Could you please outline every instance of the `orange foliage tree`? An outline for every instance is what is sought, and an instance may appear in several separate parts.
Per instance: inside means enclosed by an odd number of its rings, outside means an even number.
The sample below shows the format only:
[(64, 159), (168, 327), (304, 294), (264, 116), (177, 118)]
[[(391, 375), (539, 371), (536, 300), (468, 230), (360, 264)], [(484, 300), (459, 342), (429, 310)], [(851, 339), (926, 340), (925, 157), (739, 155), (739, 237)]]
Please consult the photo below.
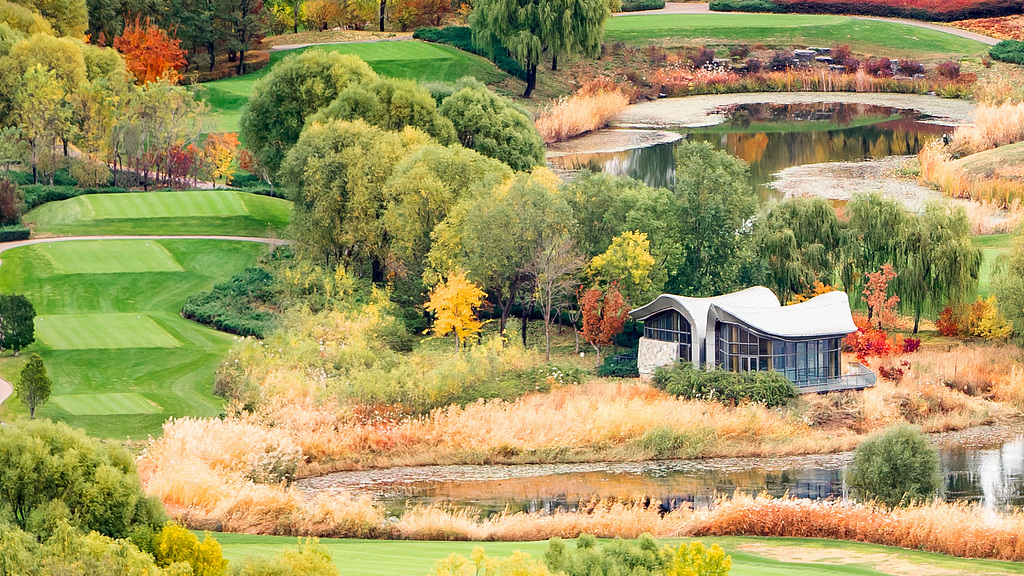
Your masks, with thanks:
[(882, 265), (879, 271), (866, 274), (868, 280), (863, 291), (863, 299), (868, 307), (868, 319), (876, 321), (879, 329), (885, 324), (894, 324), (897, 320), (896, 307), (900, 300), (897, 295), (889, 296), (888, 289), (890, 282), (896, 278), (897, 274), (889, 263)]
[(601, 348), (612, 343), (614, 337), (623, 330), (630, 309), (614, 283), (603, 292), (595, 287), (583, 292), (579, 299), (582, 313), (582, 336), (597, 350), (597, 365), (600, 366), (601, 356)]
[(144, 23), (137, 16), (134, 22), (127, 21), (122, 35), (114, 38), (113, 45), (124, 57), (127, 67), (135, 76), (140, 85), (156, 81), (164, 77), (175, 83), (180, 79), (179, 71), (183, 70), (187, 63), (185, 57), (186, 52), (180, 46), (180, 40), (171, 37), (167, 31), (152, 23), (148, 17)]

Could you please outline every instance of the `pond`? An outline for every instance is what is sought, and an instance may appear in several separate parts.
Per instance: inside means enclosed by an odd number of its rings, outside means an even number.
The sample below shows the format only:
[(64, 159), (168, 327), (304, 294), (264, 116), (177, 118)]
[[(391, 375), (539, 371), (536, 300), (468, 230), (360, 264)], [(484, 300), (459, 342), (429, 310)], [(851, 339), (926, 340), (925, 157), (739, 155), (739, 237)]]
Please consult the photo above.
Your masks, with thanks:
[[(339, 473), (297, 481), (297, 488), (307, 495), (345, 491), (370, 494), (396, 515), (409, 506), (439, 503), (479, 509), (485, 516), (506, 510), (531, 512), (573, 508), (594, 498), (626, 500), (649, 497), (667, 511), (681, 506), (707, 507), (719, 496), (732, 494), (736, 490), (753, 494), (763, 492), (811, 499), (842, 498), (848, 495), (843, 472), (852, 460), (851, 453), (793, 457), (658, 461), (631, 463), (452, 466), (434, 466)], [(978, 503), (986, 508), (1007, 511), (1024, 505), (1024, 436), (1016, 436), (999, 444), (977, 447), (954, 446), (941, 449), (942, 484), (940, 498)]]
[[(807, 104), (743, 104), (719, 107), (714, 112), (725, 117), (725, 122), (712, 127), (677, 130), (688, 140), (708, 142), (748, 162), (751, 167), (751, 183), (762, 202), (779, 196), (767, 186), (774, 174), (783, 169), (799, 165), (869, 159), (917, 154), (927, 142), (952, 132), (954, 128), (930, 122), (928, 117), (916, 111), (877, 105), (835, 102)], [(551, 163), (559, 168), (572, 170), (584, 168), (637, 178), (652, 186), (669, 187), (673, 186), (675, 169), (674, 152), (679, 141), (610, 153), (574, 154), (550, 158)]]

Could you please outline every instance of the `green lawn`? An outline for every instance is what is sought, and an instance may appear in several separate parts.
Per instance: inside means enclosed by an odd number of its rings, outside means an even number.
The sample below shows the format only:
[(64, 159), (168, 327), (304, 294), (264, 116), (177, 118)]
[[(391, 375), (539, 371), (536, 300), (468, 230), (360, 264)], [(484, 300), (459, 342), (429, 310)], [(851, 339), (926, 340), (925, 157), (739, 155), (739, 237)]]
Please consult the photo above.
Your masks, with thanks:
[(265, 236), (270, 231), (279, 232), (289, 224), (292, 209), (290, 201), (242, 192), (222, 190), (186, 191), (85, 195), (62, 201), (44, 204), (28, 213), (25, 219), (37, 234), (56, 235), (113, 235), (192, 234), (250, 236)]
[[(253, 264), (268, 248), (261, 244), (229, 241), (176, 239), (156, 241), (146, 240), (68, 241), (19, 247), (5, 252), (0, 270), (0, 291), (24, 293), (37, 308), (37, 341), (17, 359), (6, 353), (0, 361), (0, 375), (14, 380), (30, 351), (40, 353), (54, 382), (52, 399), (36, 412), (41, 417), (63, 420), (96, 436), (139, 439), (159, 434), (162, 423), (169, 417), (192, 416), (214, 417), (222, 411), (222, 401), (211, 394), (214, 371), (233, 341), (233, 337), (180, 318), (180, 306), (189, 295), (205, 290)], [(26, 412), (17, 401), (5, 402), (0, 411), (4, 419)]]
[(987, 51), (988, 47), (981, 43), (938, 31), (902, 24), (833, 16), (760, 14), (703, 14), (699, 15), (640, 15), (622, 16), (610, 19), (606, 26), (606, 43), (622, 41), (643, 44), (656, 40), (663, 40), (672, 45), (706, 45), (759, 44), (771, 46), (830, 46), (834, 44), (849, 44), (855, 52), (884, 55), (891, 57), (936, 58), (978, 54)]
[[(332, 52), (357, 55), (364, 60), (378, 73), (384, 76), (429, 81), (453, 82), (465, 76), (472, 76), (486, 83), (501, 81), (506, 75), (484, 58), (447, 46), (409, 40), (384, 42), (323, 45), (314, 48)], [(241, 76), (202, 84), (212, 110), (209, 117), (212, 125), (207, 128), (214, 132), (237, 132), (242, 108), (247, 101), (255, 81), (266, 75), (275, 64), (285, 57), (311, 48), (302, 48), (294, 50), (272, 52), (269, 65), (256, 72)]]
[[(960, 575), (1001, 574), (1024, 574), (1024, 564), (1018, 563), (953, 558), (944, 555), (858, 543), (803, 539), (730, 537), (702, 539), (706, 544), (719, 543), (733, 558), (732, 576), (828, 576), (840, 574), (856, 576), (927, 574)], [(548, 546), (546, 542), (500, 543), (338, 540), (321, 539), (344, 576), (427, 576), (435, 561), (453, 553), (468, 555), (474, 547), (481, 546), (492, 556), (506, 556), (516, 550), (526, 552), (539, 559)], [(250, 556), (257, 557), (272, 555), (283, 548), (296, 545), (296, 538), (222, 534), (213, 534), (221, 544), (226, 558), (233, 563)]]
[(990, 291), (993, 268), (999, 258), (1008, 252), (1013, 245), (1014, 234), (1002, 234), (974, 237), (974, 245), (982, 249), (983, 258), (979, 276), (978, 294), (982, 297), (987, 297)]

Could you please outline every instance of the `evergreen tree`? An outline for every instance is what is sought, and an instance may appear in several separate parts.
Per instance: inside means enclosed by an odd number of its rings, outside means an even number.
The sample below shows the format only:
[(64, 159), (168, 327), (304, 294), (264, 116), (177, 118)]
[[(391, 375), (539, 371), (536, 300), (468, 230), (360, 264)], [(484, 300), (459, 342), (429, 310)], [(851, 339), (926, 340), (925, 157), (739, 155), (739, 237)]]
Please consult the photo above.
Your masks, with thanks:
[(34, 342), (34, 320), (36, 313), (33, 305), (25, 296), (18, 294), (11, 294), (7, 295), (0, 295), (0, 348), (13, 350), (16, 356), (20, 350)]

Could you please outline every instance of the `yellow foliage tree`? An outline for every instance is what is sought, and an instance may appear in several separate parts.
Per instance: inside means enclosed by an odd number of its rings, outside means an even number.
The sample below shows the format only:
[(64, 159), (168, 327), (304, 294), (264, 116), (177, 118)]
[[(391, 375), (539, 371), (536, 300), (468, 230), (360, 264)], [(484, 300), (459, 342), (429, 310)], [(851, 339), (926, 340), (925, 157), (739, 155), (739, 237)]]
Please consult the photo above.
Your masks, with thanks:
[(454, 333), (456, 341), (456, 351), (460, 350), (466, 339), (479, 333), (484, 323), (477, 319), (475, 313), (487, 295), (477, 285), (467, 280), (465, 274), (460, 272), (449, 276), (447, 280), (438, 285), (430, 294), (430, 299), (424, 307), (435, 316), (432, 331), (438, 338)]
[(240, 143), (236, 133), (224, 133), (220, 134), (212, 134), (207, 138), (204, 148), (204, 155), (212, 165), (213, 171), (213, 179), (223, 178), (226, 183), (233, 176), (235, 169), (233, 165), (238, 147)]
[(971, 306), (971, 312), (968, 317), (966, 330), (971, 336), (988, 341), (1004, 340), (1013, 334), (1013, 327), (1000, 311), (995, 296), (990, 296), (987, 300), (979, 298), (977, 302)]
[(598, 285), (605, 287), (615, 282), (619, 291), (629, 303), (635, 304), (644, 299), (656, 284), (651, 276), (656, 261), (650, 252), (650, 242), (645, 233), (626, 231), (612, 239), (611, 245), (604, 253), (594, 257), (589, 264), (590, 275)]

